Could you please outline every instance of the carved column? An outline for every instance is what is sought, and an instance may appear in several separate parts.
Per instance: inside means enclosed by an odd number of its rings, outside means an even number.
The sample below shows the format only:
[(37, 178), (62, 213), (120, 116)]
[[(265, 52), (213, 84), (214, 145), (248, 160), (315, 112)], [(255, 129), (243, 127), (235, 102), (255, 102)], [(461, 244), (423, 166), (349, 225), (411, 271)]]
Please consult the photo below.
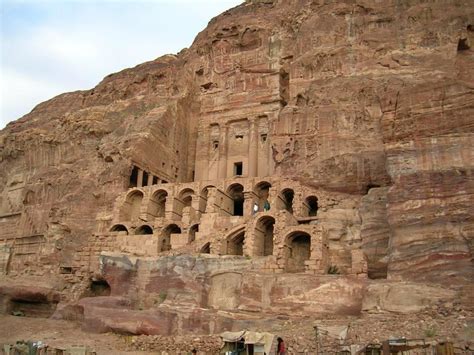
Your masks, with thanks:
[(142, 187), (143, 185), (143, 173), (144, 173), (142, 169), (138, 169), (137, 183), (137, 187)]
[(200, 174), (201, 178), (199, 180), (195, 179), (195, 181), (204, 180), (209, 180), (209, 169), (210, 159), (211, 149), (212, 143), (210, 139), (211, 136), (210, 131), (210, 126), (207, 125), (204, 129), (203, 131), (204, 139), (204, 144), (203, 142), (204, 148), (205, 156), (202, 166), (201, 164), (201, 169)]
[(198, 136), (198, 147), (197, 154), (198, 158), (196, 164), (196, 168), (195, 177), (194, 181), (198, 181), (209, 180), (209, 172), (210, 156), (212, 143), (210, 140), (210, 128), (207, 124), (203, 127), (199, 129)]
[(152, 186), (153, 184), (153, 175), (150, 173), (149, 173), (147, 182), (147, 186)]
[(249, 133), (248, 166), (248, 177), (256, 177), (258, 174), (258, 130), (257, 119), (253, 119), (249, 120), (250, 125), (249, 129)]
[(219, 179), (225, 179), (227, 176), (227, 148), (228, 132), (228, 128), (227, 124), (223, 124), (220, 126), (219, 149), (219, 168), (218, 175)]

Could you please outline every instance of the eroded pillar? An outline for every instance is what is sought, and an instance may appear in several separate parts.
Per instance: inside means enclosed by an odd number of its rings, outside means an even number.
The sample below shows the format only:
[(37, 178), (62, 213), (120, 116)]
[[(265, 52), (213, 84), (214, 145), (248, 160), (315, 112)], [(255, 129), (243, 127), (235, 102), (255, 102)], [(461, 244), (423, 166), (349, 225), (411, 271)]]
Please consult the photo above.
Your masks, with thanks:
[(142, 169), (138, 169), (137, 182), (137, 187), (142, 187), (143, 185), (143, 177), (144, 171)]
[(218, 164), (219, 169), (218, 174), (219, 179), (225, 179), (227, 176), (227, 150), (228, 130), (228, 126), (225, 124), (220, 126), (219, 147), (219, 166)]
[(249, 164), (248, 169), (248, 177), (256, 177), (258, 174), (258, 130), (257, 119), (248, 120), (250, 124), (249, 131), (249, 139), (248, 160)]
[(210, 126), (203, 125), (199, 130), (197, 139), (196, 166), (195, 176), (194, 181), (209, 180), (210, 158), (212, 144), (211, 139), (210, 130)]

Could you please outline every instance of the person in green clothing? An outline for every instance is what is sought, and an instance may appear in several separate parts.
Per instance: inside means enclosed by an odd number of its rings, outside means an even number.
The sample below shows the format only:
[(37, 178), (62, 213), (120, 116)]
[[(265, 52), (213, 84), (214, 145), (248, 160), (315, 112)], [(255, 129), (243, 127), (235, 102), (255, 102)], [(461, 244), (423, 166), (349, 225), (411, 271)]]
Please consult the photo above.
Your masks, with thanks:
[(269, 211), (270, 209), (270, 204), (268, 200), (266, 200), (263, 207), (264, 211)]

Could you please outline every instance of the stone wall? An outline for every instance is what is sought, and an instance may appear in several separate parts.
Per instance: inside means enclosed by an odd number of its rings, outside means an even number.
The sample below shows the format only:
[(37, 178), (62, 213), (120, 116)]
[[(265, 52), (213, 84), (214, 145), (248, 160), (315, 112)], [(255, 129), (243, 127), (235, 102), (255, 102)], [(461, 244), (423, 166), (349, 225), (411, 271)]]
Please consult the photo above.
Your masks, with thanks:
[[(141, 255), (159, 256), (175, 253), (243, 254), (251, 258), (266, 257), (261, 269), (275, 273), (292, 270), (312, 273), (337, 272), (398, 280), (431, 280), (463, 285), (472, 283), (473, 227), (472, 219), (473, 185), (472, 125), (474, 92), (471, 85), (474, 69), (472, 40), (473, 5), (463, 1), (361, 1), (316, 2), (304, 1), (249, 1), (213, 19), (188, 49), (109, 75), (93, 89), (63, 94), (37, 106), (32, 112), (7, 126), (0, 134), (0, 244), (11, 250), (7, 270), (10, 275), (32, 274), (67, 282), (73, 297), (79, 297), (83, 284), (95, 271), (99, 253), (104, 250)], [(268, 199), (271, 211), (262, 211)], [(269, 238), (272, 222), (274, 239)], [(259, 213), (251, 214), (255, 204)]]

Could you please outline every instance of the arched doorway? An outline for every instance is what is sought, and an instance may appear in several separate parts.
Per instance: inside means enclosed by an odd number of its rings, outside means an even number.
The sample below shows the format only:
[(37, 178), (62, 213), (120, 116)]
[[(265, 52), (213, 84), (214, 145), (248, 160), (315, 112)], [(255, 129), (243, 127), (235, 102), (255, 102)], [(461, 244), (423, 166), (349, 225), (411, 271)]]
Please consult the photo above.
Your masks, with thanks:
[(255, 256), (266, 256), (273, 255), (273, 239), (275, 219), (270, 216), (264, 216), (257, 221), (255, 230), (254, 251), (253, 251)]
[(200, 249), (200, 253), (205, 254), (210, 254), (210, 244), (209, 242), (207, 243)]
[(289, 188), (288, 189), (284, 189), (281, 194), (284, 204), (284, 209), (285, 209), (291, 213), (293, 213), (293, 208), (294, 190)]
[(110, 296), (111, 292), (111, 288), (107, 281), (103, 279), (99, 279), (95, 280), (91, 280), (88, 287), (81, 296), (81, 298), (86, 297), (93, 297)]
[(306, 269), (305, 265), (305, 261), (310, 259), (311, 251), (311, 236), (306, 232), (300, 231), (291, 233), (286, 239), (285, 247), (285, 255), (286, 263), (285, 272), (302, 272)]
[(308, 216), (312, 217), (317, 215), (318, 209), (318, 198), (315, 196), (310, 196), (305, 199), (305, 203), (307, 210)]
[(243, 252), (245, 237), (245, 228), (242, 228), (232, 233), (227, 237), (226, 242), (227, 243), (226, 248), (226, 254), (229, 255), (238, 255), (243, 256)]
[(126, 226), (122, 224), (115, 224), (110, 230), (110, 232), (125, 232), (126, 236), (127, 235), (129, 234), (128, 230)]
[(266, 211), (270, 209), (269, 198), (269, 191), (272, 185), (268, 182), (264, 181), (262, 181), (255, 185), (254, 190), (255, 193), (258, 197), (258, 203), (259, 211)]
[(244, 196), (243, 191), (244, 189), (242, 185), (238, 183), (234, 183), (236, 184), (233, 184), (228, 188), (227, 193), (231, 199), (232, 200), (232, 204), (230, 207), (230, 211), (231, 215), (236, 216), (243, 216), (244, 204)]
[(199, 230), (199, 224), (195, 224), (189, 228), (189, 242), (193, 242), (195, 239), (196, 234)]
[(162, 241), (160, 251), (162, 252), (171, 250), (171, 234), (177, 234), (181, 233), (181, 230), (179, 226), (175, 224), (170, 224), (165, 228), (163, 229), (162, 236)]
[(192, 201), (192, 197), (194, 194), (194, 190), (193, 190), (189, 188), (185, 188), (185, 189), (181, 191), (178, 197), (182, 202), (183, 204), (183, 208), (187, 207), (191, 207)]
[(121, 220), (125, 221), (129, 221), (134, 220), (139, 218), (141, 205), (144, 195), (142, 191), (136, 190), (129, 193), (126, 198), (125, 202), (121, 210)]
[(149, 214), (155, 217), (165, 217), (166, 207), (166, 201), (168, 194), (169, 193), (165, 190), (158, 190), (153, 193), (153, 194), (150, 200), (149, 210)]
[(139, 227), (135, 230), (135, 235), (149, 235), (153, 234), (153, 228), (148, 225), (143, 225)]

